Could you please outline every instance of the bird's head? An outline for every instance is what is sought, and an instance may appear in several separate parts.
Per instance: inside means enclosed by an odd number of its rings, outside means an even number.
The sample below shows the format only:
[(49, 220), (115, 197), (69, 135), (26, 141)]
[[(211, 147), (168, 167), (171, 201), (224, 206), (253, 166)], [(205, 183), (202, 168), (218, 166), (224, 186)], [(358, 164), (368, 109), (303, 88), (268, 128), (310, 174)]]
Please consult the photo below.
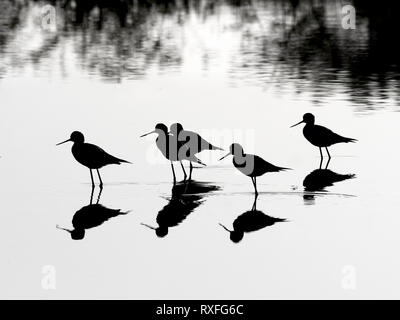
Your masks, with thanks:
[(155, 126), (155, 130), (152, 131), (148, 133), (142, 135), (139, 137), (144, 137), (151, 134), (155, 133), (160, 134), (168, 134), (168, 128), (165, 124), (161, 123), (159, 123)]
[(237, 230), (230, 232), (230, 240), (235, 243), (239, 243), (243, 238), (244, 236), (244, 232), (242, 231), (235, 231)]
[(168, 227), (160, 227), (162, 226), (158, 227), (155, 231), (155, 232), (157, 236), (157, 237), (161, 238), (165, 237), (168, 233)]
[(70, 138), (62, 142), (57, 144), (58, 145), (65, 144), (63, 143), (69, 142), (80, 143), (84, 143), (84, 136), (81, 132), (77, 131), (74, 131), (70, 136)]
[(303, 123), (308, 124), (309, 124), (313, 125), (315, 122), (315, 118), (313, 114), (309, 113), (305, 113), (303, 116), (303, 120), (296, 124), (291, 126), (291, 127), (295, 127), (296, 126)]
[(57, 224), (56, 228), (62, 230), (66, 231), (66, 232), (70, 233), (71, 239), (76, 240), (82, 240), (84, 238), (85, 234), (85, 229), (76, 229), (70, 230), (65, 228), (59, 227)]
[(225, 155), (225, 156), (220, 159), (221, 160), (225, 158), (230, 155), (237, 156), (239, 156), (244, 155), (244, 151), (241, 145), (237, 143), (233, 143), (229, 148), (229, 153)]
[(230, 230), (222, 224), (220, 222), (220, 226), (225, 230), (230, 233), (230, 240), (235, 243), (236, 243), (240, 242), (243, 238), (244, 236), (244, 232), (240, 230)]
[(165, 237), (168, 233), (168, 227), (164, 226), (161, 226), (155, 227), (142, 223), (140, 223), (144, 226), (155, 231), (156, 235), (161, 238)]
[(75, 229), (70, 233), (71, 235), (71, 239), (76, 240), (80, 240), (84, 239), (85, 234), (85, 230), (83, 229)]
[(307, 124), (314, 124), (315, 120), (315, 118), (313, 114), (309, 113), (305, 113), (303, 116), (303, 122)]

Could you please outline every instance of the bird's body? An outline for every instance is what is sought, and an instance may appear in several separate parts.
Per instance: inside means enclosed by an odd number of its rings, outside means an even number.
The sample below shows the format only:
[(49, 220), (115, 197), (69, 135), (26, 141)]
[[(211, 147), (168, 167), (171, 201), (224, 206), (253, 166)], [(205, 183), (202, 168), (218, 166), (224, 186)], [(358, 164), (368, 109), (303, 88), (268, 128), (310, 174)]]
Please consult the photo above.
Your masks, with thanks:
[(250, 154), (246, 154), (243, 149), (239, 144), (235, 143), (230, 146), (230, 151), (227, 155), (220, 159), (221, 160), (229, 155), (233, 155), (233, 163), (234, 167), (238, 169), (242, 173), (252, 179), (253, 185), (255, 189), (255, 194), (258, 195), (256, 184), (256, 178), (270, 172), (278, 172), (287, 170), (291, 170), (289, 168), (281, 167), (276, 166), (266, 161), (262, 158), (256, 155)]
[(99, 171), (99, 169), (107, 165), (113, 164), (130, 163), (130, 162), (115, 157), (109, 154), (99, 147), (93, 144), (85, 143), (84, 135), (80, 132), (76, 131), (71, 134), (70, 139), (58, 144), (59, 145), (70, 141), (74, 143), (71, 150), (74, 157), (79, 163), (86, 167), (90, 169), (91, 178), (92, 182), (92, 186), (94, 186), (94, 182), (93, 177), (92, 170), (97, 170), (98, 175), (100, 182), (100, 186), (102, 189), (103, 183)]
[(95, 145), (87, 143), (75, 143), (72, 147), (72, 153), (75, 159), (81, 164), (91, 169), (99, 169), (107, 165), (114, 164), (119, 165), (122, 163), (128, 163), (130, 162), (115, 157), (109, 154), (99, 147)]
[[(175, 185), (176, 179), (174, 167), (173, 162), (179, 161), (183, 169), (181, 161), (185, 160), (203, 165), (206, 165), (192, 153), (191, 155), (184, 143), (179, 141), (172, 135), (168, 133), (168, 129), (165, 124), (159, 123), (152, 132), (140, 136), (143, 137), (153, 133), (155, 133), (158, 135), (156, 139), (156, 144), (158, 148), (165, 158), (171, 162), (171, 166), (173, 174), (173, 180)], [(186, 173), (185, 178), (186, 180)]]
[[(192, 131), (184, 130), (182, 125), (179, 123), (175, 123), (170, 126), (170, 132), (173, 138), (179, 147), (179, 151), (186, 153), (190, 156), (195, 156), (196, 154), (206, 150), (223, 150), (223, 149), (215, 146), (203, 138), (197, 133)], [(192, 161), (188, 160), (190, 161), (190, 165), (189, 180), (191, 180), (192, 172), (193, 168)], [(186, 173), (182, 165), (182, 170), (186, 178)]]
[(355, 139), (347, 138), (335, 133), (329, 129), (325, 127), (318, 125), (306, 124), (303, 130), (303, 135), (309, 142), (315, 146), (320, 147), (328, 147), (334, 144), (339, 143), (347, 143), (356, 141)]
[(174, 136), (177, 141), (182, 142), (190, 150), (190, 154), (196, 154), (201, 152), (205, 150), (223, 150), (223, 149), (215, 146), (203, 138), (197, 133), (189, 130), (184, 130), (182, 125), (179, 123), (175, 123), (170, 126), (170, 133)]
[(232, 161), (235, 168), (236, 168), (242, 173), (252, 178), (258, 177), (270, 172), (278, 172), (283, 171), (289, 169), (287, 168), (279, 167), (272, 164), (266, 161), (262, 158), (256, 155), (250, 154), (240, 154), (233, 157)]
[(328, 148), (333, 145), (339, 143), (345, 143), (356, 142), (356, 139), (344, 137), (340, 135), (325, 127), (315, 124), (315, 119), (314, 115), (310, 113), (303, 114), (303, 120), (296, 124), (290, 127), (296, 126), (302, 123), (306, 123), (303, 129), (303, 135), (310, 143), (319, 148), (320, 152), (321, 159), (320, 166), (321, 167), (323, 159), (322, 150), (321, 148), (325, 148), (329, 158), (328, 162), (327, 167), (331, 158)]

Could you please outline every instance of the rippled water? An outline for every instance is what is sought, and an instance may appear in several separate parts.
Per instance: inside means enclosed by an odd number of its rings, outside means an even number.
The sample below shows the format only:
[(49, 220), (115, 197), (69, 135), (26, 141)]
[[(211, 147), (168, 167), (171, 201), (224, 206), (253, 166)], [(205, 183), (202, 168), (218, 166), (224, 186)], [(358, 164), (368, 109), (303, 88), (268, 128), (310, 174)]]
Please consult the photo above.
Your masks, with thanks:
[[(205, 1), (129, 2), (119, 9), (107, 1), (55, 1), (57, 30), (43, 30), (40, 19), (45, 1), (2, 1), (0, 12), (0, 143), (1, 239), (2, 265), (0, 297), (5, 298), (86, 298), (186, 299), (346, 298), (399, 298), (399, 260), (396, 253), (400, 220), (396, 212), (399, 205), (396, 143), (400, 136), (398, 128), (399, 56), (391, 31), (398, 27), (394, 12), (371, 1), (356, 1), (357, 27), (354, 31), (341, 28), (341, 1)], [(260, 193), (256, 209), (269, 216), (287, 220), (245, 235), (240, 243), (234, 244), (219, 223), (230, 229), (236, 219), (252, 209), (254, 198), (250, 179), (236, 172), (229, 160), (218, 162), (224, 152), (201, 153), (200, 158), (209, 165), (193, 172), (199, 188), (183, 200), (174, 196), (169, 164), (159, 155), (154, 143), (155, 137), (139, 138), (141, 134), (151, 131), (157, 122), (171, 124), (177, 121), (226, 149), (233, 140), (275, 164), (294, 168), (288, 172), (268, 174), (258, 179)], [(98, 144), (114, 155), (132, 161), (133, 165), (111, 166), (102, 170), (105, 187), (98, 202), (105, 208), (121, 210), (119, 215), (86, 232), (82, 241), (72, 241), (69, 233), (55, 228), (71, 229), (74, 213), (90, 210), (91, 192), (89, 171), (75, 162), (67, 145), (56, 147), (56, 143), (65, 140), (73, 130), (82, 130), (89, 142)], [(319, 171), (319, 151), (304, 139), (300, 127), (289, 129), (306, 112), (314, 113), (318, 122), (346, 136), (357, 138), (359, 143), (338, 145), (330, 149), (333, 158), (327, 171)], [(184, 210), (186, 217), (162, 239), (141, 223), (157, 227), (157, 217), (173, 215)], [(56, 290), (46, 290), (47, 270), (55, 270)], [(96, 203), (100, 192), (96, 188), (92, 203)], [(177, 176), (182, 179), (181, 169), (176, 165)]]

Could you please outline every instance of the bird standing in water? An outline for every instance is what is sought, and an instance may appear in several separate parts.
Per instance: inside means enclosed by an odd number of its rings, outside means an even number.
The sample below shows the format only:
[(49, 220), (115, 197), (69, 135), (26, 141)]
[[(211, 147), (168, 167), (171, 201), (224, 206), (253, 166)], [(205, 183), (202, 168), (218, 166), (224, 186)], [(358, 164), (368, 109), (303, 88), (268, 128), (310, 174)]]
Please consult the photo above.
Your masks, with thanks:
[(255, 191), (255, 195), (258, 195), (256, 178), (265, 174), (269, 172), (278, 172), (287, 170), (291, 170), (289, 168), (279, 167), (272, 164), (266, 161), (259, 156), (245, 153), (241, 145), (235, 143), (230, 146), (230, 152), (219, 160), (221, 160), (230, 155), (233, 155), (233, 165), (241, 172), (245, 175), (251, 178)]
[[(139, 137), (144, 137), (151, 134), (155, 133), (159, 136), (156, 139), (156, 144), (158, 148), (164, 156), (164, 157), (170, 161), (173, 175), (173, 181), (176, 185), (176, 177), (173, 162), (179, 161), (183, 170), (183, 166), (182, 161), (185, 160), (192, 162), (198, 163), (205, 166), (194, 154), (190, 154), (187, 147), (185, 146), (183, 142), (179, 142), (178, 140), (168, 133), (168, 129), (166, 125), (161, 123), (158, 123), (153, 131), (150, 132)], [(186, 179), (186, 173), (185, 176)]]
[(325, 148), (327, 152), (329, 158), (327, 166), (329, 164), (331, 157), (328, 149), (331, 145), (339, 143), (343, 143), (356, 142), (356, 139), (344, 137), (337, 134), (325, 127), (315, 124), (315, 119), (314, 115), (310, 113), (303, 114), (303, 120), (296, 124), (290, 127), (291, 128), (303, 123), (307, 124), (303, 127), (303, 135), (309, 142), (315, 146), (319, 147), (321, 159), (321, 165), (323, 159), (322, 148)]
[[(170, 126), (170, 132), (177, 142), (185, 148), (185, 152), (187, 152), (191, 155), (195, 155), (205, 150), (223, 150), (223, 149), (215, 146), (210, 143), (203, 138), (197, 133), (192, 131), (184, 130), (183, 126), (179, 123), (175, 123)], [(191, 180), (192, 173), (193, 167), (192, 162), (190, 162), (189, 180)], [(182, 170), (186, 179), (186, 173), (182, 165)]]
[(85, 166), (90, 169), (90, 173), (91, 177), (92, 187), (94, 187), (94, 181), (93, 177), (92, 170), (96, 170), (99, 178), (100, 184), (100, 188), (103, 188), (103, 182), (100, 175), (99, 169), (107, 165), (114, 164), (120, 165), (122, 163), (130, 163), (130, 162), (115, 157), (109, 154), (99, 147), (93, 144), (85, 143), (84, 135), (80, 132), (74, 131), (71, 135), (69, 139), (63, 142), (57, 144), (57, 146), (68, 142), (73, 142), (72, 153), (75, 159), (81, 164)]

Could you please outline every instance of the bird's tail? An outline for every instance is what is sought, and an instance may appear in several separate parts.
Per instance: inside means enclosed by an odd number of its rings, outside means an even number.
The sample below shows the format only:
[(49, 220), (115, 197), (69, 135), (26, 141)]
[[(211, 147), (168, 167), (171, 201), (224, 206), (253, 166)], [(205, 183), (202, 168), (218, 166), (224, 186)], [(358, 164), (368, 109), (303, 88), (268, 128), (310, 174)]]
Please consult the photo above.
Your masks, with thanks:
[(196, 157), (193, 158), (195, 158), (195, 162), (204, 166), (206, 166), (206, 164), (204, 164), (201, 160)]
[(353, 143), (359, 141), (356, 139), (351, 138), (343, 137), (342, 140), (342, 142), (347, 143)]
[(289, 170), (293, 170), (294, 169), (283, 167), (279, 167), (275, 166), (275, 169), (277, 172)]
[(213, 145), (211, 143), (209, 146), (209, 150), (218, 150), (223, 151), (225, 150), (221, 148)]
[(116, 157), (116, 161), (119, 162), (117, 164), (125, 163), (132, 164), (131, 162), (121, 159), (117, 158)]

